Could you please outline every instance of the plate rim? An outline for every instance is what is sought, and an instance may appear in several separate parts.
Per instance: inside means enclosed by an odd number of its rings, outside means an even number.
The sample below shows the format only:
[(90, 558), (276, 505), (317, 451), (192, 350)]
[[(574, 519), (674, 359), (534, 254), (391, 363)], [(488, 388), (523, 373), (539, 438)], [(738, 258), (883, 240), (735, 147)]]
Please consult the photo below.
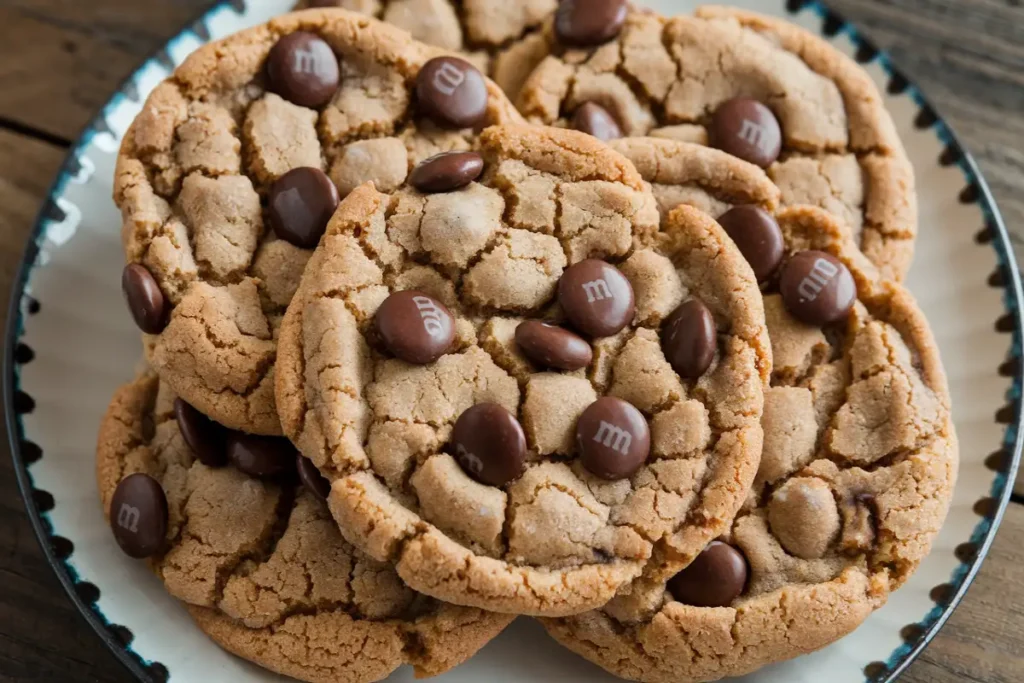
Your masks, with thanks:
[[(53, 503), (51, 494), (34, 486), (29, 468), (36, 458), (22, 451), (27, 440), (15, 399), (21, 387), (16, 355), (26, 313), (31, 316), (31, 297), (25, 290), (40, 251), (40, 242), (50, 223), (59, 198), (80, 167), (78, 158), (96, 133), (106, 130), (106, 114), (134, 89), (140, 75), (153, 63), (164, 63), (168, 47), (189, 33), (205, 43), (210, 39), (206, 22), (227, 8), (242, 14), (251, 0), (220, 0), (194, 17), (126, 77), (69, 148), (34, 221), (13, 282), (4, 337), (3, 368), (3, 411), (16, 480), (36, 539), (68, 598), (82, 617), (112, 653), (139, 681), (166, 680), (170, 672), (162, 663), (145, 661), (131, 646), (131, 630), (110, 621), (96, 605), (99, 589), (79, 576), (53, 544), (58, 537), (46, 516)], [(938, 163), (943, 166), (958, 166), (964, 177), (964, 192), (970, 192), (985, 221), (975, 241), (990, 241), (996, 253), (998, 281), (989, 280), (990, 286), (1003, 289), (1003, 332), (1011, 334), (1011, 344), (1003, 361), (1021, 361), (1021, 346), (1024, 335), (1024, 290), (1006, 225), (985, 178), (971, 154), (918, 86), (857, 26), (819, 0), (785, 0), (784, 7), (791, 16), (807, 11), (818, 13), (822, 23), (820, 34), (828, 40), (844, 32), (857, 47), (857, 61), (862, 64), (878, 61), (889, 77), (889, 94), (909, 96), (918, 108), (915, 127), (932, 130), (944, 147)], [(989, 499), (996, 504), (978, 519), (970, 536), (971, 558), (957, 566), (945, 587), (950, 589), (920, 621), (909, 625), (915, 628), (905, 644), (891, 652), (887, 661), (868, 664), (864, 679), (878, 683), (893, 683), (929, 645), (964, 598), (988, 554), (1013, 493), (1013, 486), (1024, 449), (1024, 415), (1021, 410), (1024, 363), (1016, 362), (1006, 402), (1007, 419), (997, 420), (1005, 425), (1001, 449), (1002, 462), (991, 469), (994, 477)]]

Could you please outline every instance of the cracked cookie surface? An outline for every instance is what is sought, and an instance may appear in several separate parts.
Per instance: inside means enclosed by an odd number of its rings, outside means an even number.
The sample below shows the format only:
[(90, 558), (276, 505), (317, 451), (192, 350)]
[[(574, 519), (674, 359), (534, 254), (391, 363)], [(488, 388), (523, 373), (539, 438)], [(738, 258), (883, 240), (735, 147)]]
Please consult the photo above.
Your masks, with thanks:
[(155, 375), (144, 375), (117, 391), (101, 426), (97, 454), (97, 479), (103, 508), (109, 518), (117, 484), (130, 474), (145, 473), (159, 482), (167, 498), (168, 525), (163, 551), (148, 561), (171, 595), (185, 602), (199, 627), (226, 650), (274, 671), (310, 682), (382, 680), (404, 663), (414, 667), (419, 675), (439, 674), (466, 660), (511, 622), (511, 617), (441, 603), (406, 588), (391, 566), (368, 558), (344, 541), (324, 502), (293, 482), (274, 483), (251, 478), (231, 466), (212, 468), (198, 462), (185, 442), (174, 415), (174, 396)]
[[(425, 195), (406, 189), (386, 196), (370, 187), (358, 188), (338, 209), (281, 326), (277, 397), (285, 432), (333, 483), (329, 502), (344, 535), (377, 560), (393, 562), (406, 584), (442, 600), (500, 611), (552, 615), (570, 614), (602, 605), (655, 561), (684, 566), (704, 545), (726, 529), (752, 482), (761, 442), (760, 414), (771, 361), (760, 295), (748, 265), (715, 222), (685, 207), (674, 230), (661, 233), (654, 201), (630, 163), (593, 138), (574, 131), (516, 126), (487, 129), (480, 137), (485, 170), (479, 181), (453, 193)], [(565, 322), (554, 295), (563, 270), (590, 257), (615, 263), (634, 288), (636, 313), (619, 334), (594, 340), (592, 362), (577, 371), (546, 371), (526, 358), (514, 341), (517, 325), (528, 318)], [(651, 457), (630, 477), (608, 482), (582, 467), (573, 435), (579, 414), (600, 396), (615, 396), (638, 408), (651, 426)], [(519, 420), (528, 446), (522, 476), (500, 487), (483, 485), (464, 472), (449, 441), (454, 423), (471, 405), (496, 402)], [(456, 335), (453, 350), (432, 363), (414, 366), (390, 357), (371, 329), (376, 309), (392, 292), (411, 289), (430, 294), (451, 311)], [(711, 311), (718, 336), (711, 367), (696, 380), (681, 378), (667, 361), (658, 337), (661, 324), (682, 302), (699, 298)], [(471, 222), (458, 207), (475, 205)]]
[[(147, 336), (145, 345), (150, 365), (189, 403), (227, 427), (257, 434), (281, 434), (273, 397), (273, 378), (278, 327), (312, 250), (280, 237), (272, 224), (268, 196), (276, 181), (292, 169), (311, 168), (334, 183), (342, 197), (359, 184), (372, 180), (383, 190), (400, 186), (416, 163), (438, 152), (472, 147), (474, 131), (444, 129), (417, 111), (414, 94), (419, 69), (441, 51), (411, 40), (406, 32), (352, 12), (321, 10), (289, 15), (197, 49), (166, 81), (157, 86), (125, 136), (118, 159), (114, 195), (123, 217), (122, 240), (128, 262), (148, 269), (170, 312), (160, 333)], [(313, 33), (325, 42), (340, 63), (339, 84), (327, 103), (316, 109), (300, 106), (270, 90), (265, 64), (281, 37)], [(521, 120), (505, 96), (489, 81), (483, 125)], [(296, 51), (296, 60), (313, 54)]]
[(507, 94), (515, 76), (492, 60), (501, 49), (510, 49), (522, 53), (527, 49), (521, 46), (538, 44), (538, 30), (542, 23), (556, 8), (558, 0), (519, 0), (512, 2), (504, 0), (301, 0), (296, 9), (315, 7), (337, 7), (372, 16), (408, 31), (416, 40), (453, 52), (460, 53), (492, 77)]
[(620, 677), (654, 683), (705, 681), (746, 674), (765, 665), (817, 650), (851, 632), (907, 580), (927, 553), (946, 516), (956, 478), (958, 455), (945, 376), (929, 326), (910, 294), (899, 285), (877, 279), (877, 273), (839, 223), (817, 207), (791, 207), (777, 212), (790, 261), (795, 251), (820, 250), (842, 261), (855, 278), (858, 296), (847, 319), (821, 328), (794, 319), (783, 296), (769, 284), (765, 297), (765, 310), (774, 359), (771, 387), (765, 394), (763, 454), (749, 499), (722, 540), (738, 552), (747, 565), (736, 597), (717, 607), (686, 604), (674, 589), (687, 575), (650, 574), (603, 609), (563, 619), (543, 619), (546, 629), (562, 644)]
[(767, 106), (781, 125), (781, 154), (766, 170), (781, 190), (782, 205), (815, 205), (830, 211), (853, 231), (862, 251), (874, 262), (884, 277), (901, 280), (910, 267), (917, 228), (917, 208), (913, 170), (873, 81), (857, 64), (823, 40), (788, 22), (732, 8), (708, 6), (698, 8), (693, 16), (667, 18), (633, 10), (616, 39), (587, 50), (560, 45), (550, 21), (536, 39), (544, 44), (533, 50), (529, 59), (508, 55), (531, 71), (522, 88), (509, 93), (528, 120), (563, 126), (573, 125), (574, 113), (587, 103), (600, 104), (613, 118), (626, 137), (663, 137), (714, 145), (716, 111), (734, 98), (751, 98)]

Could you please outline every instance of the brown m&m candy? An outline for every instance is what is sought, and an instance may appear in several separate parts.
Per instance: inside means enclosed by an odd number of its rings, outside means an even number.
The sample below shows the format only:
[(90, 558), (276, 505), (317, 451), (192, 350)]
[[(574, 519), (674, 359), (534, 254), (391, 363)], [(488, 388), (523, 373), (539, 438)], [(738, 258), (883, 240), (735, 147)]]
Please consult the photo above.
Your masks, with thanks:
[(300, 453), (296, 453), (296, 467), (300, 482), (320, 500), (326, 501), (330, 492), (331, 485), (328, 479), (321, 474), (311, 460), (307, 458)]
[(500, 487), (516, 479), (523, 473), (527, 448), (524, 432), (516, 417), (500, 405), (493, 403), (483, 403), (472, 406), (460, 415), (453, 429), (451, 440), (456, 459), (464, 470), (473, 478), (482, 483)]
[(286, 476), (293, 472), (296, 462), (296, 449), (286, 438), (254, 435), (233, 431), (228, 438), (227, 452), (229, 458), (236, 468), (246, 474), (263, 479), (273, 479)]
[(201, 413), (181, 398), (176, 398), (174, 402), (174, 411), (179, 430), (185, 442), (193, 452), (198, 460), (208, 467), (221, 467), (227, 462), (226, 443), (227, 430)]
[(451, 348), (455, 335), (454, 319), (449, 310), (437, 300), (422, 292), (410, 290), (391, 294), (378, 309), (375, 318), (376, 329), (385, 346), (396, 357), (412, 364), (428, 364), (438, 359)]
[(731, 209), (717, 219), (719, 224), (723, 227), (750, 265), (758, 282), (764, 284), (775, 272), (784, 257), (784, 241), (781, 229), (773, 216), (757, 205), (740, 205)]
[(282, 37), (270, 51), (267, 61), (267, 74), (269, 89), (294, 104), (305, 107), (318, 108), (328, 104), (334, 95), (340, 83), (340, 70), (338, 60), (328, 43), (315, 34), (299, 31)]
[(576, 431), (576, 440), (583, 466), (594, 475), (609, 480), (628, 478), (643, 465), (650, 453), (650, 432), (647, 422), (642, 413), (631, 404), (619, 398), (607, 396), (599, 399), (586, 408), (578, 420)]
[(311, 249), (316, 247), (339, 202), (339, 194), (335, 185), (322, 170), (311, 167), (300, 167), (285, 173), (272, 184), (268, 196), (268, 213), (270, 224), (277, 236), (299, 247)]
[(727, 607), (745, 591), (749, 571), (746, 560), (740, 551), (728, 544), (718, 541), (712, 541), (692, 563), (668, 582), (669, 591), (678, 602), (699, 607)]
[(589, 343), (581, 337), (565, 329), (539, 321), (528, 320), (518, 325), (515, 332), (515, 340), (520, 350), (532, 361), (541, 366), (570, 371), (586, 367), (592, 360), (593, 352)]
[(627, 0), (561, 0), (556, 11), (554, 24), (557, 37), (564, 43), (574, 46), (594, 46), (608, 41), (617, 36), (625, 22), (628, 11)]
[(558, 287), (558, 300), (566, 315), (575, 327), (591, 337), (606, 337), (614, 335), (631, 322), (634, 316), (634, 296), (632, 287), (627, 278), (615, 267), (601, 260), (588, 259), (569, 267), (561, 276)]
[(857, 298), (856, 284), (850, 270), (838, 259), (825, 251), (807, 250), (794, 255), (784, 264), (779, 281), (780, 292), (786, 308), (796, 319), (811, 325), (820, 326), (840, 321), (848, 316)]
[(111, 499), (110, 516), (110, 523), (115, 539), (120, 547), (128, 556), (138, 559), (147, 558), (157, 554), (162, 550), (167, 532), (168, 520), (168, 506), (166, 496), (159, 482), (149, 475), (142, 473), (135, 473), (121, 480), (117, 486)]
[(759, 101), (748, 98), (735, 98), (722, 104), (713, 114), (710, 127), (710, 134), (712, 145), (726, 152), (763, 168), (770, 166), (780, 155), (782, 144), (782, 133), (778, 120), (770, 109)]
[(705, 373), (712, 363), (717, 345), (717, 336), (714, 319), (708, 307), (697, 299), (691, 299), (678, 307), (664, 322), (661, 334), (662, 347), (666, 358), (680, 376), (687, 379), (696, 379)]
[(468, 128), (483, 123), (487, 113), (488, 93), (485, 78), (479, 70), (467, 61), (454, 57), (445, 56), (431, 59), (421, 69), (416, 79), (416, 94), (421, 112), (440, 125), (451, 128)]
[(586, 102), (575, 111), (572, 121), (572, 128), (591, 135), (599, 140), (606, 141), (622, 138), (622, 131), (615, 119), (609, 111), (595, 102)]
[(427, 193), (449, 192), (463, 187), (479, 178), (484, 168), (484, 161), (481, 155), (475, 152), (455, 151), (441, 153), (427, 159), (414, 168), (409, 177), (409, 183), (420, 192)]
[(155, 279), (148, 269), (142, 265), (133, 263), (126, 266), (122, 273), (122, 290), (129, 309), (136, 324), (143, 332), (150, 334), (159, 334), (167, 324), (167, 300)]

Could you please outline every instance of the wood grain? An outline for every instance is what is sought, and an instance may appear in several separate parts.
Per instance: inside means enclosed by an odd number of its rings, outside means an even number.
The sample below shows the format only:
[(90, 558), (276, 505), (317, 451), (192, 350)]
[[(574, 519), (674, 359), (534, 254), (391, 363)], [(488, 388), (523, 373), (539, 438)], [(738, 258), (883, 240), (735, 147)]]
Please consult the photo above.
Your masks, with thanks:
[[(0, 0), (0, 303), (6, 302), (27, 234), (68, 144), (137, 64), (210, 3), (205, 0)], [(832, 0), (833, 7), (861, 26), (925, 92), (980, 162), (1019, 246), (1024, 254), (1024, 11), (1019, 0)], [(127, 683), (131, 678), (110, 655), (67, 600), (45, 562), (33, 536), (15, 484), (6, 446), (0, 451), (0, 681)], [(910, 683), (1015, 683), (1024, 680), (1024, 608), (1016, 606), (1024, 595), (1024, 505), (1013, 504), (991, 554), (965, 600), (938, 637), (902, 679)]]

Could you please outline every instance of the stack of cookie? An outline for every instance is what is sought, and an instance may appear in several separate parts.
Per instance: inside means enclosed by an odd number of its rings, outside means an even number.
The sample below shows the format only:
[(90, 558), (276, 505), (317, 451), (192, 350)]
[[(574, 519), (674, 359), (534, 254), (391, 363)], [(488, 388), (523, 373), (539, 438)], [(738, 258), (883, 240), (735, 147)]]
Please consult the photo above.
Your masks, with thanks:
[(944, 374), (928, 324), (900, 282), (911, 262), (917, 217), (912, 170), (870, 78), (827, 44), (784, 22), (720, 7), (668, 19), (609, 0), (355, 2), (332, 0), (199, 49), (153, 94), (124, 138), (114, 183), (128, 265), (121, 280), (130, 311), (143, 334), (147, 369), (115, 396), (101, 428), (96, 464), (100, 495), (117, 542), (129, 557), (145, 560), (205, 633), (229, 652), (305, 681), (377, 681), (407, 663), (420, 675), (437, 675), (470, 658), (519, 614), (538, 617), (558, 642), (624, 679), (674, 682), (715, 680), (818, 649), (852, 631), (914, 572), (942, 523), (955, 481), (957, 453)]

